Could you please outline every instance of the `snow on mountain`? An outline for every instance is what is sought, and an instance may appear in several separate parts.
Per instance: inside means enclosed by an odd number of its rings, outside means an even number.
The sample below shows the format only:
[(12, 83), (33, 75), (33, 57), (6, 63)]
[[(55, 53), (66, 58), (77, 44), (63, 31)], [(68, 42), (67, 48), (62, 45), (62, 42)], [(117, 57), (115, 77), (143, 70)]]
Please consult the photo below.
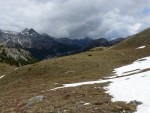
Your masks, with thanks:
[(18, 37), (18, 42), (21, 46), (22, 44), (22, 43)]
[(72, 45), (68, 45), (58, 42), (52, 37), (46, 34), (41, 34), (37, 32), (33, 29), (32, 28), (30, 29), (26, 28), (21, 32), (15, 32), (0, 30), (0, 45), (5, 46), (3, 47), (15, 48), (19, 48), (24, 49), (28, 51), (36, 58), (42, 60), (40, 59), (45, 59), (45, 58), (57, 56), (57, 54), (58, 52), (60, 56), (61, 55), (68, 53), (72, 51), (77, 51), (81, 49), (82, 48), (77, 48), (76, 46)]
[(32, 29), (25, 28), (27, 29), (25, 29), (20, 33), (23, 35), (30, 36), (28, 35), (32, 36), (41, 35), (35, 31), (35, 30), (31, 28)]
[(140, 59), (136, 60), (136, 61), (129, 65), (128, 65), (118, 68), (115, 69), (114, 72), (115, 75), (112, 77), (108, 77), (107, 79), (103, 80), (92, 81), (76, 83), (69, 84), (65, 84), (61, 87), (58, 87), (50, 90), (55, 90), (70, 87), (77, 87), (77, 86), (93, 84), (111, 82), (108, 86), (104, 88), (108, 91), (105, 92), (108, 93), (113, 96), (112, 100), (113, 102), (117, 101), (121, 101), (130, 102), (135, 100), (142, 103), (142, 104), (138, 106), (137, 111), (136, 113), (150, 113), (150, 91), (150, 87), (149, 89), (150, 83), (150, 56)]
[(8, 34), (12, 34), (17, 35), (18, 33), (18, 32), (6, 30), (1, 30), (1, 32)]
[[(110, 42), (106, 39), (93, 40), (89, 38), (82, 39), (78, 39), (60, 38), (61, 39), (54, 38), (46, 34), (41, 34), (37, 32), (33, 29), (32, 28), (30, 29), (26, 28), (21, 32), (16, 32), (0, 30), (0, 45), (11, 48), (20, 48), (24, 49), (28, 51), (36, 58), (41, 60), (44, 59), (51, 57), (60, 56), (82, 52), (90, 49), (94, 47), (104, 46), (108, 46), (112, 45), (111, 42)], [(118, 43), (120, 41), (114, 41), (114, 43)]]

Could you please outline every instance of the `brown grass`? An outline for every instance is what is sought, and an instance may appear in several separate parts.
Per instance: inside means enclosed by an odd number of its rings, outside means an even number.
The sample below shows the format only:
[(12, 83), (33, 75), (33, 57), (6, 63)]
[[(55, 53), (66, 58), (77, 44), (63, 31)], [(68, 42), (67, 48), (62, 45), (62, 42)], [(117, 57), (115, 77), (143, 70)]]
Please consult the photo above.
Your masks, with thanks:
[[(68, 113), (90, 113), (92, 112), (97, 113), (101, 112), (102, 113), (111, 113), (122, 112), (124, 109), (126, 112), (131, 111), (135, 111), (136, 106), (132, 104), (126, 104), (123, 102), (111, 103), (111, 97), (107, 94), (105, 94), (105, 90), (103, 88), (106, 84), (87, 85), (74, 88), (70, 88), (62, 89), (55, 91), (50, 91), (50, 89), (60, 86), (65, 83), (81, 82), (94, 80), (101, 79), (112, 74), (113, 69), (127, 64), (131, 63), (139, 58), (141, 58), (150, 55), (150, 50), (148, 45), (147, 47), (141, 50), (137, 50), (134, 48), (117, 50), (108, 48), (96, 48), (91, 50), (87, 52), (69, 56), (46, 60), (35, 64), (29, 65), (22, 67), (15, 71), (9, 74), (7, 74), (5, 78), (0, 81), (0, 110), (4, 112), (25, 112), (34, 113), (36, 112), (43, 113), (63, 111), (65, 110)], [(47, 96), (47, 99), (43, 102), (36, 105), (30, 108), (26, 108), (23, 103), (30, 98), (38, 95), (42, 95)], [(86, 106), (83, 105), (83, 102), (90, 103), (90, 105)]]

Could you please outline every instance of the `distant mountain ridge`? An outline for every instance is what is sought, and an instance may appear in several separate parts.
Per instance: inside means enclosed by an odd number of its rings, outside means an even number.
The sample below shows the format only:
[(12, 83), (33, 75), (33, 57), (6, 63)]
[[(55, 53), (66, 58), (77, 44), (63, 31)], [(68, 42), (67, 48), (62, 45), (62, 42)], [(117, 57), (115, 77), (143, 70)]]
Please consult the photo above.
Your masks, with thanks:
[(123, 40), (124, 39), (121, 39), (118, 41), (115, 40), (111, 41), (108, 40), (103, 38), (97, 39), (96, 40), (88, 38), (80, 39), (59, 38), (55, 38), (43, 33), (43, 34), (38, 33), (38, 32), (31, 28), (31, 29), (26, 28), (21, 32), (14, 32), (10, 31), (0, 30), (0, 45), (2, 45), (5, 47), (12, 48), (16, 48), (23, 49), (30, 52), (31, 55), (36, 58), (41, 60), (44, 59), (51, 57), (60, 56), (76, 53), (84, 51), (90, 49), (94, 47), (105, 46), (110, 46), (119, 42)]

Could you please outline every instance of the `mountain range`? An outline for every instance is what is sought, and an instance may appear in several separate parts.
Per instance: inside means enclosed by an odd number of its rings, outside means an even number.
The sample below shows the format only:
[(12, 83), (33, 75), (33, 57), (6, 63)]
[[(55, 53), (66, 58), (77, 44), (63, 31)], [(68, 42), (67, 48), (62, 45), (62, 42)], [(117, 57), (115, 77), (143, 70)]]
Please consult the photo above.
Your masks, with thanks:
[[(86, 37), (88, 38), (79, 39), (61, 38), (55, 38), (43, 33), (43, 34), (38, 33), (38, 32), (31, 28), (31, 29), (26, 28), (21, 32), (15, 32), (3, 30), (0, 30), (0, 44), (3, 48), (6, 47), (7, 49), (10, 48), (16, 49), (16, 52), (18, 48), (19, 49), (23, 50), (29, 53), (30, 54), (28, 57), (30, 56), (36, 59), (40, 60), (54, 57), (61, 56), (78, 53), (81, 52), (86, 51), (90, 49), (96, 47), (105, 46), (111, 46), (125, 39), (121, 38), (113, 40), (109, 40), (102, 38), (98, 39), (94, 39), (96, 40)], [(25, 57), (24, 55), (23, 57)]]

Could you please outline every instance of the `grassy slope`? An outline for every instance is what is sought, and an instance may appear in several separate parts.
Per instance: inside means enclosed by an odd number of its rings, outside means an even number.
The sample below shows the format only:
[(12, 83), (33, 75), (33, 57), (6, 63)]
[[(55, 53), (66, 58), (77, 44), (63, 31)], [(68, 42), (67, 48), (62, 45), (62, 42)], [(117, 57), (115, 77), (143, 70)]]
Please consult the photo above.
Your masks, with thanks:
[[(114, 68), (122, 66), (130, 63), (139, 58), (145, 57), (150, 55), (150, 47), (148, 41), (141, 42), (141, 38), (136, 38), (132, 36), (133, 39), (130, 38), (118, 45), (112, 48), (96, 48), (84, 53), (53, 59), (46, 60), (35, 64), (29, 65), (22, 67), (17, 70), (12, 72), (11, 74), (7, 74), (6, 77), (0, 80), (0, 91), (1, 89), (0, 96), (0, 110), (7, 111), (5, 110), (12, 111), (21, 112), (25, 111), (30, 112), (47, 112), (52, 111), (54, 112), (63, 110), (67, 110), (70, 112), (80, 113), (87, 112), (98, 112), (115, 113), (123, 110), (124, 109), (128, 110), (133, 111), (135, 110), (135, 106), (129, 104), (125, 105), (124, 103), (112, 103), (110, 100), (110, 96), (104, 93), (103, 84), (88, 85), (75, 88), (71, 88), (63, 89), (56, 91), (49, 91), (53, 88), (61, 85), (64, 83), (70, 83), (75, 82), (96, 80), (111, 75)], [(44, 95), (48, 98), (42, 103), (40, 103), (30, 108), (25, 108), (23, 104), (25, 100), (37, 95)], [(89, 106), (83, 106), (81, 100), (85, 102), (89, 102), (92, 104)], [(137, 50), (135, 48), (143, 45), (147, 45), (146, 48)], [(143, 37), (143, 33), (139, 34)], [(134, 35), (137, 37), (139, 37), (139, 35)], [(133, 43), (135, 39), (136, 44)]]
[(139, 33), (128, 37), (127, 39), (120, 43), (114, 46), (113, 48), (118, 49), (131, 48), (135, 48), (146, 45), (150, 45), (150, 28), (148, 29), (147, 29)]
[(0, 63), (0, 76), (5, 75), (7, 75), (13, 71), (15, 70), (13, 69), (17, 68), (15, 66), (11, 66), (7, 64), (3, 63)]

